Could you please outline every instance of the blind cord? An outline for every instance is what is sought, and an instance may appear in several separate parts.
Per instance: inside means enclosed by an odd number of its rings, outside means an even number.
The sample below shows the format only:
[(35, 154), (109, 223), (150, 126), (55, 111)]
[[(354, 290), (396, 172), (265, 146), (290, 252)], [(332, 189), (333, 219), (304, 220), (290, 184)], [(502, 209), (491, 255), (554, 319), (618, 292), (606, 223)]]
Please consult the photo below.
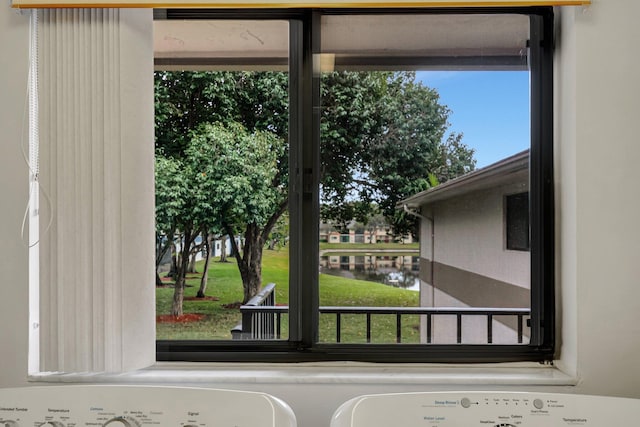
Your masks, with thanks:
[[(22, 240), (29, 249), (39, 244), (39, 238), (31, 243), (27, 231), (28, 220), (35, 203), (34, 215), (40, 217), (39, 203), (43, 200), (51, 212), (52, 203), (48, 194), (41, 184), (39, 178), (40, 171), (39, 166), (39, 109), (38, 94), (39, 90), (38, 77), (38, 9), (32, 9), (30, 19), (28, 81), (24, 112), (26, 117), (28, 109), (28, 152), (25, 152), (24, 135), (24, 124), (21, 148), (23, 157), (29, 169), (29, 196), (22, 223), (21, 230)], [(43, 232), (45, 235), (49, 230), (53, 221), (53, 216), (51, 213), (47, 226)], [(38, 189), (38, 199), (34, 198)]]

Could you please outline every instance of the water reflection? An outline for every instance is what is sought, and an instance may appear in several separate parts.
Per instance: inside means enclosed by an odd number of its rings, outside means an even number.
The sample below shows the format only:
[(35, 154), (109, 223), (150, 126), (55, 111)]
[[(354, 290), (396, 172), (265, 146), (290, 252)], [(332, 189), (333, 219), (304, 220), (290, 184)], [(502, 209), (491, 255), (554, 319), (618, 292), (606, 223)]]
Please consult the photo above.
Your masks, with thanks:
[(411, 256), (379, 256), (365, 255), (345, 256), (331, 255), (331, 256), (320, 256), (320, 273), (354, 279), (370, 281), (415, 291), (419, 291), (419, 257)]

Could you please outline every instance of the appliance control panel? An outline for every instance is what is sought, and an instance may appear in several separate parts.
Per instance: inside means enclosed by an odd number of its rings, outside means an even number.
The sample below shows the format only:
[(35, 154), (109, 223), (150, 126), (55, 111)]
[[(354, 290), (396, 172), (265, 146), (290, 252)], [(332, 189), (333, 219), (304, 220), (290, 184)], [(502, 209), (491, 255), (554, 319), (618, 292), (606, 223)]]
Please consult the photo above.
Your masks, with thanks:
[(121, 427), (166, 426), (187, 427), (296, 427), (295, 417), (289, 406), (275, 397), (262, 393), (200, 388), (174, 387), (97, 385), (90, 386), (63, 385), (46, 387), (32, 387), (0, 389), (0, 427), (73, 427), (98, 426)]
[(623, 398), (577, 395), (514, 392), (425, 392), (361, 396), (348, 401), (339, 408), (332, 418), (331, 427), (387, 427), (391, 426), (404, 427), (561, 427), (574, 426), (603, 427), (629, 425), (640, 418), (640, 400)]

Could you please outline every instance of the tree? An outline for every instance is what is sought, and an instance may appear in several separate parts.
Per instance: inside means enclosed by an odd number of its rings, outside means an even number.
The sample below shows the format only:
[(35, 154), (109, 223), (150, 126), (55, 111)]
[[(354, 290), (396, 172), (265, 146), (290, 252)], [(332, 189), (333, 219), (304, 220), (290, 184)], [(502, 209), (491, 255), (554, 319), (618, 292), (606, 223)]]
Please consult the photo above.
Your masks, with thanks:
[(364, 218), (373, 216), (379, 210), (392, 227), (394, 235), (415, 234), (417, 227), (416, 219), (396, 209), (397, 202), (408, 196), (430, 188), (432, 183), (444, 181), (474, 169), (473, 150), (462, 144), (461, 135), (453, 134), (443, 143), (451, 111), (439, 102), (438, 92), (416, 81), (414, 72), (372, 73), (355, 73), (333, 72), (325, 80), (322, 126), (323, 204), (326, 217), (343, 226), (353, 219), (366, 224)]
[[(181, 224), (183, 213), (185, 209), (185, 200), (188, 194), (188, 178), (184, 175), (183, 163), (177, 159), (167, 158), (162, 151), (158, 151), (155, 158), (156, 234), (159, 245), (173, 246), (176, 233), (184, 228), (184, 224)], [(175, 280), (174, 305), (173, 303), (172, 314), (177, 315), (182, 315), (182, 294), (184, 287), (184, 281), (183, 276), (187, 269), (181, 270), (182, 262), (178, 261), (175, 266), (174, 276)], [(183, 258), (188, 258), (188, 247), (185, 255), (185, 246), (183, 242), (182, 247)], [(160, 260), (157, 254), (156, 268)]]
[[(229, 236), (243, 281), (245, 302), (260, 290), (262, 250), (288, 206), (288, 161), (287, 157), (288, 97), (286, 73), (262, 72), (197, 72), (187, 73), (158, 72), (156, 76), (156, 145), (168, 156), (184, 162), (185, 171), (191, 170), (190, 192), (198, 192), (200, 196), (186, 197), (190, 211), (174, 222), (184, 237), (185, 245), (199, 221), (208, 221), (222, 228)], [(379, 210), (391, 224), (398, 235), (414, 230), (415, 220), (394, 209), (401, 198), (427, 188), (437, 180), (445, 181), (459, 172), (473, 169), (473, 151), (463, 144), (460, 135), (453, 135), (443, 142), (450, 110), (439, 103), (438, 94), (415, 80), (415, 74), (408, 72), (332, 72), (322, 76), (321, 151), (321, 197), (323, 218), (345, 229), (353, 219), (364, 224)], [(242, 237), (244, 245), (238, 248), (237, 237)]]
[[(157, 72), (155, 76), (156, 146), (165, 157), (177, 159), (194, 181), (183, 196), (182, 213), (173, 210), (166, 215), (174, 217), (174, 222), (180, 224), (183, 252), (188, 251), (196, 236), (195, 230), (202, 226), (207, 230), (220, 227), (228, 234), (242, 275), (246, 301), (259, 290), (261, 282), (261, 256), (265, 238), (281, 214), (286, 210), (287, 200), (283, 200), (273, 213), (276, 217), (263, 223), (256, 211), (249, 211), (261, 203), (243, 203), (240, 199), (250, 194), (245, 186), (234, 186), (229, 158), (217, 157), (220, 153), (213, 153), (204, 162), (199, 153), (207, 149), (196, 145), (216, 141), (233, 150), (233, 142), (231, 138), (216, 139), (212, 134), (222, 135), (224, 127), (242, 132), (242, 142), (267, 138), (268, 134), (280, 136), (276, 158), (277, 172), (268, 182), (276, 189), (286, 188), (288, 176), (288, 158), (283, 144), (286, 140), (288, 121), (287, 73), (259, 72)], [(180, 313), (184, 284), (182, 267), (178, 267), (172, 312)], [(246, 182), (241, 170), (244, 165), (236, 163), (235, 183)], [(217, 205), (225, 198), (239, 197), (233, 208)], [(212, 173), (211, 165), (230, 166), (224, 172)], [(202, 184), (214, 177), (220, 178), (219, 186)], [(235, 238), (242, 234), (245, 243), (241, 251)], [(203, 166), (212, 159), (216, 159), (208, 167), (209, 173), (203, 173)], [(250, 138), (242, 129), (259, 132)], [(238, 206), (247, 206), (249, 210), (240, 215)], [(243, 170), (249, 173), (258, 171), (254, 168)], [(250, 222), (241, 224), (242, 217)], [(249, 176), (249, 182), (256, 182)], [(179, 257), (178, 264), (185, 257)]]
[[(187, 151), (187, 157), (192, 167), (198, 171), (197, 175), (203, 177), (201, 191), (208, 196), (208, 202), (212, 207), (210, 218), (216, 218), (225, 230), (230, 239), (243, 282), (245, 303), (260, 290), (262, 282), (261, 271), (263, 250), (268, 239), (278, 220), (286, 210), (288, 205), (288, 189), (280, 171), (278, 162), (286, 148), (285, 142), (273, 133), (265, 131), (257, 131), (249, 132), (240, 122), (227, 124), (203, 125), (195, 135)], [(239, 234), (243, 236), (244, 245), (241, 250), (237, 245), (236, 238)]]

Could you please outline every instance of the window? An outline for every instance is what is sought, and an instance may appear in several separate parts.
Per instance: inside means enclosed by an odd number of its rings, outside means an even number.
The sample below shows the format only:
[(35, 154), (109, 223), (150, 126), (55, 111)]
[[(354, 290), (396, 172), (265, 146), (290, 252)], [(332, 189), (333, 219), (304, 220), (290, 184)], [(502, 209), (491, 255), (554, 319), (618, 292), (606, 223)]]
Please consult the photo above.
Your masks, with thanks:
[[(548, 8), (484, 9), (449, 10), (201, 11), (169, 10), (157, 24), (156, 38), (175, 25), (186, 26), (201, 41), (214, 40), (209, 46), (191, 46), (186, 38), (164, 37), (165, 41), (181, 39), (181, 44), (156, 54), (156, 69), (222, 73), (220, 79), (203, 90), (250, 87), (231, 108), (227, 94), (215, 110), (232, 116), (243, 108), (259, 119), (250, 124), (234, 115), (244, 128), (233, 128), (233, 135), (243, 134), (243, 142), (224, 154), (223, 173), (204, 160), (192, 182), (217, 174), (227, 187), (235, 186), (245, 178), (227, 171), (235, 152), (245, 148), (254, 134), (266, 139), (286, 135), (286, 148), (273, 158), (256, 158), (255, 169), (264, 173), (258, 165), (277, 164), (274, 174), (248, 185), (271, 184), (276, 176), (288, 176), (268, 200), (284, 197), (282, 216), (287, 231), (282, 240), (288, 254), (286, 275), (274, 278), (275, 286), (248, 291), (245, 278), (243, 307), (230, 312), (240, 324), (226, 335), (204, 331), (200, 339), (162, 336), (157, 340), (158, 360), (250, 360), (275, 361), (346, 360), (409, 362), (549, 360), (553, 355), (553, 277), (552, 116), (552, 10)], [(520, 79), (527, 125), (524, 133), (505, 130), (515, 140), (496, 159), (479, 161), (482, 151), (466, 144), (464, 129), (450, 129), (451, 110), (430, 86), (430, 78), (450, 78), (458, 73), (490, 76), (492, 83), (488, 95), (473, 98), (490, 110), (491, 98), (511, 76)], [(496, 238), (503, 249), (503, 217), (521, 234), (507, 233), (507, 248), (522, 246), (526, 234), (529, 253), (519, 249), (519, 271), (510, 268), (514, 261), (498, 258), (488, 248)], [(241, 233), (222, 221), (217, 240), (229, 242), (239, 266), (251, 232), (247, 227)], [(235, 213), (250, 198), (238, 195), (217, 203)], [(510, 123), (494, 116), (492, 146)], [(486, 256), (493, 257), (477, 271), (463, 265)], [(286, 106), (273, 104), (283, 93), (264, 95), (278, 87), (287, 92)], [(527, 203), (507, 196), (506, 213), (502, 213), (505, 194), (527, 195)], [(210, 130), (210, 139), (223, 138), (225, 129)], [(270, 83), (261, 84), (256, 73), (266, 73)], [(487, 226), (475, 232), (470, 226), (486, 220)], [(250, 149), (242, 157), (256, 156), (260, 149)], [(531, 218), (530, 223), (513, 223), (520, 217)], [(205, 96), (198, 105), (216, 102)], [(500, 222), (499, 231), (492, 231), (496, 219)], [(220, 115), (214, 122), (230, 121)]]
[(528, 193), (520, 193), (506, 196), (505, 202), (506, 214), (506, 247), (510, 250), (514, 250), (529, 251), (529, 198)]

